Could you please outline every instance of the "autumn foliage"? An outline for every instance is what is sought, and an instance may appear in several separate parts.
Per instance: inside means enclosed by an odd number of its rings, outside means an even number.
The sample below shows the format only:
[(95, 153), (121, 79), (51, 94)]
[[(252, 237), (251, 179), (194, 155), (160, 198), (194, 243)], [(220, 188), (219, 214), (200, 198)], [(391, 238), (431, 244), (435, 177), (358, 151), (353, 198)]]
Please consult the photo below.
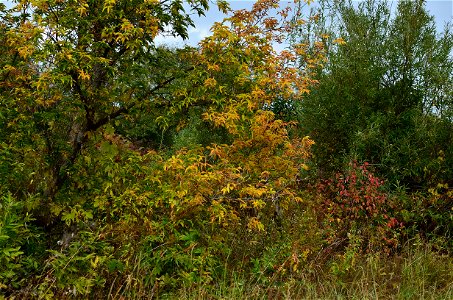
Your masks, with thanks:
[[(389, 193), (385, 181), (377, 177), (368, 164), (356, 162), (330, 179), (320, 178), (312, 151), (315, 143), (304, 131), (298, 112), (319, 82), (315, 79), (327, 62), (329, 34), (318, 32), (306, 40), (295, 42), (293, 33), (318, 21), (319, 16), (304, 17), (304, 2), (295, 1), (287, 7), (281, 7), (278, 0), (256, 0), (249, 10), (231, 11), (227, 1), (219, 0), (215, 4), (227, 17), (211, 26), (211, 34), (194, 47), (175, 49), (156, 45), (156, 37), (170, 35), (187, 39), (193, 13), (203, 16), (210, 4), (207, 0), (178, 1), (120, 0), (88, 1), (17, 0), (12, 9), (0, 4), (0, 199), (0, 297), (52, 299), (93, 298), (136, 299), (171, 296), (185, 288), (204, 287), (215, 291), (221, 283), (228, 285), (237, 273), (256, 278), (257, 284), (265, 286), (268, 298), (272, 298), (272, 287), (324, 268), (321, 262), (342, 276), (350, 267), (346, 258), (341, 268), (337, 258), (381, 251), (387, 256), (399, 251), (406, 222), (415, 220)], [(431, 193), (441, 207), (449, 198), (448, 185), (441, 185)], [(332, 47), (342, 47), (347, 43), (340, 37), (332, 40)], [(445, 214), (441, 214), (439, 224), (444, 224)]]
[(350, 234), (356, 234), (356, 238), (360, 239), (360, 247), (368, 251), (375, 250), (380, 247), (384, 247), (386, 251), (392, 251), (394, 247), (398, 246), (397, 238), (398, 230), (404, 224), (393, 216), (392, 205), (392, 200), (384, 189), (384, 181), (373, 174), (369, 169), (368, 162), (360, 165), (356, 162), (351, 162), (348, 169), (344, 174), (338, 172), (334, 179), (325, 180), (317, 184), (317, 189), (322, 198), (322, 207), (325, 218), (324, 222), (328, 233), (327, 240), (333, 243), (341, 243), (346, 246)]
[[(274, 99), (285, 97), (301, 99), (313, 82), (310, 68), (299, 69), (297, 65), (298, 54), (303, 54), (303, 45), (277, 53), (272, 43), (281, 42), (292, 28), (287, 8), (271, 18), (270, 11), (278, 9), (278, 1), (258, 1), (250, 11), (231, 12), (229, 17), (213, 26), (211, 36), (201, 41), (199, 47), (168, 54), (152, 45), (156, 35), (170, 28), (170, 33), (184, 37), (191, 21), (177, 1), (168, 4), (150, 1), (59, 2), (37, 1), (20, 1), (14, 11), (30, 10), (32, 14), (21, 13), (21, 19), (5, 13), (3, 46), (7, 55), (2, 61), (2, 100), (7, 105), (1, 119), (7, 132), (2, 156), (18, 159), (20, 169), (11, 164), (2, 165), (12, 169), (3, 181), (3, 192), (10, 191), (18, 201), (29, 203), (26, 210), (35, 217), (35, 225), (46, 230), (50, 238), (41, 245), (49, 250), (26, 268), (28, 272), (45, 274), (33, 279), (35, 289), (30, 292), (46, 297), (86, 294), (105, 285), (122, 291), (108, 274), (113, 272), (122, 282), (135, 271), (130, 262), (143, 254), (147, 261), (139, 273), (146, 273), (149, 286), (174, 286), (180, 279), (190, 282), (212, 278), (224, 252), (222, 232), (231, 227), (264, 232), (270, 217), (281, 212), (289, 203), (301, 200), (297, 191), (298, 176), (310, 155), (311, 140), (307, 137), (290, 136), (288, 130), (297, 123), (278, 120), (269, 109)], [(129, 125), (139, 121), (145, 113), (152, 114), (156, 128), (181, 130), (191, 121), (184, 116), (195, 114), (216, 130), (224, 131), (225, 140), (206, 144), (195, 144), (181, 149), (145, 148), (127, 134)], [(162, 72), (168, 65), (146, 65), (163, 54), (174, 62), (173, 69)], [(6, 274), (2, 287), (10, 292), (24, 282)], [(192, 1), (190, 6), (201, 14), (208, 4), (204, 1)], [(12, 252), (8, 250), (17, 265), (24, 252)], [(322, 62), (323, 56), (310, 58), (313, 67)], [(34, 270), (40, 263), (45, 265), (42, 271)], [(219, 7), (227, 12), (227, 6), (221, 2)]]

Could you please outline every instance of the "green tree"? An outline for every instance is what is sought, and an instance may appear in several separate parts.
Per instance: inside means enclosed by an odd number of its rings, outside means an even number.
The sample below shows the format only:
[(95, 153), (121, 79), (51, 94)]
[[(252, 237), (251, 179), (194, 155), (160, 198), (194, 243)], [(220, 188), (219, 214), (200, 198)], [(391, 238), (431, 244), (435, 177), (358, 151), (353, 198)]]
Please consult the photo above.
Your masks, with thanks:
[(369, 162), (375, 165), (381, 176), (389, 179), (391, 183), (416, 189), (439, 182), (451, 181), (452, 145), (451, 93), (453, 81), (451, 24), (446, 26), (443, 34), (437, 35), (433, 18), (426, 10), (424, 1), (400, 1), (393, 17), (388, 2), (370, 0), (356, 4), (350, 1), (321, 2), (321, 7), (316, 17), (319, 21), (318, 26), (294, 35), (309, 44), (313, 52), (317, 49), (310, 39), (312, 33), (323, 34), (328, 63), (319, 70), (319, 84), (304, 101), (301, 110), (300, 122), (317, 143), (313, 151), (321, 171), (329, 172), (341, 169), (348, 160), (355, 159)]

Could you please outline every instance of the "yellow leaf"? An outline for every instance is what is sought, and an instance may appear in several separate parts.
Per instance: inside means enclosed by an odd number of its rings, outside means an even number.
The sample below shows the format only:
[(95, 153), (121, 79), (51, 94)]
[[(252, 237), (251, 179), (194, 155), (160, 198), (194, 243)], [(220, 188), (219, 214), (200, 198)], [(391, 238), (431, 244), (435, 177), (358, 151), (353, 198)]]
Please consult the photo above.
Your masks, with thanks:
[(83, 70), (79, 70), (79, 78), (83, 80), (88, 80), (90, 79), (90, 75)]
[(199, 193), (197, 193), (191, 203), (193, 205), (200, 205), (204, 203), (204, 197)]
[(213, 78), (209, 78), (205, 80), (204, 85), (206, 87), (215, 87), (217, 83), (217, 81)]
[(228, 183), (226, 187), (222, 188), (221, 192), (225, 195), (226, 194), (233, 190), (235, 188), (235, 184), (231, 183)]
[(265, 206), (267, 204), (262, 200), (253, 200), (252, 203), (254, 208), (261, 208)]
[(248, 223), (248, 225), (249, 229), (253, 230), (264, 231), (264, 225), (255, 217), (251, 217)]
[(116, 3), (116, 0), (105, 0), (104, 3), (103, 11), (106, 10), (107, 10), (107, 13), (110, 13), (110, 11)]
[(93, 268), (95, 268), (93, 269), (97, 268), (99, 261), (99, 256), (96, 256), (95, 259), (90, 261), (90, 263), (92, 267)]
[(302, 198), (298, 197), (295, 197), (294, 200), (296, 203), (300, 203), (303, 202)]
[(336, 39), (332, 42), (340, 45), (342, 45), (346, 44), (346, 43), (343, 38), (342, 39), (341, 37)]
[(86, 12), (89, 6), (87, 3), (81, 3), (79, 8), (77, 8), (77, 11), (81, 17), (86, 15)]
[(198, 172), (198, 169), (196, 165), (191, 165), (189, 166), (185, 169), (185, 173), (187, 173), (191, 171), (196, 172)]

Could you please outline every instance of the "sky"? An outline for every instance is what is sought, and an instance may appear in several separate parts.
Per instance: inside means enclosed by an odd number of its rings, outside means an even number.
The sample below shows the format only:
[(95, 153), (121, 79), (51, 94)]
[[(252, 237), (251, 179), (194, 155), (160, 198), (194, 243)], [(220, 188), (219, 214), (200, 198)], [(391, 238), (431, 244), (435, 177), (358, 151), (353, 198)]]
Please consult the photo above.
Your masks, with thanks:
[[(182, 39), (169, 36), (159, 36), (155, 39), (157, 44), (166, 44), (177, 47), (186, 44), (196, 46), (199, 41), (210, 34), (210, 29), (214, 22), (223, 20), (225, 16), (219, 11), (214, 3), (211, 3), (211, 7), (209, 11), (207, 11), (205, 16), (199, 17), (194, 15), (193, 19), (196, 27), (189, 28), (189, 40), (183, 41)], [(435, 19), (437, 30), (439, 33), (443, 30), (445, 23), (453, 20), (453, 0), (427, 0), (427, 9)], [(251, 7), (255, 1), (249, 0), (229, 0), (232, 9), (247, 9)], [(280, 1), (282, 5), (294, 3), (292, 0), (286, 0), (284, 1)], [(7, 0), (2, 2), (11, 7), (13, 1)], [(392, 7), (396, 7), (396, 0), (389, 0), (389, 2), (393, 2)], [(215, 0), (211, 0), (211, 2), (215, 2)], [(358, 3), (361, 0), (357, 0)]]
[[(214, 22), (221, 21), (225, 16), (217, 8), (215, 4), (211, 4), (211, 7), (204, 17), (200, 17), (194, 16), (193, 20), (195, 24), (195, 28), (189, 28), (189, 40), (183, 41), (182, 39), (169, 36), (158, 36), (156, 40), (157, 44), (165, 44), (177, 47), (186, 44), (196, 46), (199, 41), (210, 34), (210, 29)], [(442, 33), (445, 23), (453, 20), (453, 0), (428, 0), (426, 6), (431, 15), (433, 15), (435, 19), (437, 31)], [(230, 0), (230, 5), (232, 9), (247, 9), (251, 7), (255, 1), (249, 0)], [(281, 1), (282, 5), (294, 3), (292, 1)], [(396, 1), (389, 0), (389, 2), (393, 2), (392, 7), (396, 7)]]

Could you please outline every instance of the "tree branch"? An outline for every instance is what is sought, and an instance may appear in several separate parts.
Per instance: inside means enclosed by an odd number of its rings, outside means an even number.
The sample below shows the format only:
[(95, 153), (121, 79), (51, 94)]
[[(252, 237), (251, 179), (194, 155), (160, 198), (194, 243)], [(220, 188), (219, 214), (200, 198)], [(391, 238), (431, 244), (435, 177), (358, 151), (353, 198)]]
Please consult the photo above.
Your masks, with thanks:
[[(136, 106), (138, 102), (133, 102), (128, 106), (122, 107), (108, 115), (99, 120), (93, 124), (93, 128), (90, 129), (91, 131), (96, 130), (102, 126), (106, 124), (111, 120), (116, 118), (124, 114), (129, 112), (132, 108)], [(169, 78), (160, 83), (156, 86), (148, 91), (142, 98), (148, 98), (158, 90), (165, 87), (167, 85), (178, 78), (177, 76), (173, 76)], [(187, 69), (186, 68), (185, 72), (189, 72), (195, 69), (193, 68), (195, 67), (191, 67)]]

